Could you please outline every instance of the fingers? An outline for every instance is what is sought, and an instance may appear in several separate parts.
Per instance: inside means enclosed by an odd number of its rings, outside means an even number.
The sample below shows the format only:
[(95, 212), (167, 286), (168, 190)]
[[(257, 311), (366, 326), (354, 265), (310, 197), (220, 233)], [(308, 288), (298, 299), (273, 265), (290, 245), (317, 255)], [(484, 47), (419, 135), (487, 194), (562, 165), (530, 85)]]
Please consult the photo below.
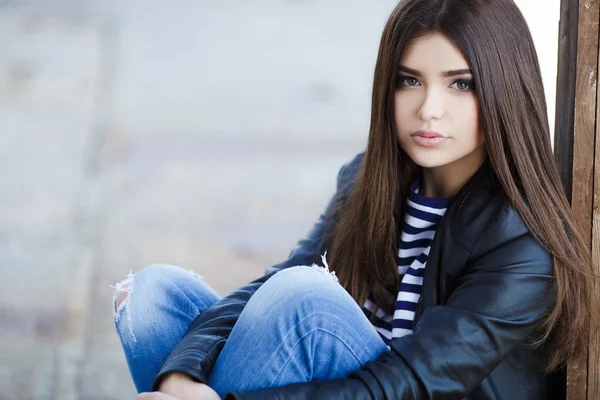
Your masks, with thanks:
[(179, 400), (179, 399), (173, 396), (160, 392), (146, 392), (139, 394), (136, 398), (136, 400)]

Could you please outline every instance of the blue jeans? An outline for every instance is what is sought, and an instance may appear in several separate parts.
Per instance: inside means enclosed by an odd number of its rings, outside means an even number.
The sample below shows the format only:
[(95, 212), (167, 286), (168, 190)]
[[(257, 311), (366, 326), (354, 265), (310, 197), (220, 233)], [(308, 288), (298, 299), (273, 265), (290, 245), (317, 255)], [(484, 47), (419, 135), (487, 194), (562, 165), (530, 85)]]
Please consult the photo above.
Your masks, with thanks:
[[(278, 272), (257, 290), (242, 312), (213, 368), (208, 384), (222, 397), (230, 391), (259, 389), (315, 380), (329, 380), (346, 376), (386, 350), (386, 346), (358, 305), (336, 280), (322, 268), (298, 266)], [(132, 377), (138, 392), (150, 391), (152, 383), (172, 349), (184, 335), (195, 318), (221, 297), (193, 272), (169, 265), (151, 265), (116, 286), (115, 298), (120, 291), (128, 294), (115, 313), (115, 323)]]

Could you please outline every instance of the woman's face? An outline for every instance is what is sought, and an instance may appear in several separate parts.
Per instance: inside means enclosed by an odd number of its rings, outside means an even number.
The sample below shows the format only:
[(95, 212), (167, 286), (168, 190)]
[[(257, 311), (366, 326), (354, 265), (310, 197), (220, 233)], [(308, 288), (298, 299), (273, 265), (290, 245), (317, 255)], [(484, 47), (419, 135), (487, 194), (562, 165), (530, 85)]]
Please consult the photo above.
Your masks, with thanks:
[[(445, 166), (481, 155), (485, 150), (483, 133), (479, 125), (479, 103), (473, 88), (470, 67), (460, 51), (441, 33), (433, 33), (429, 35), (414, 39), (405, 50), (399, 66), (394, 104), (396, 130), (400, 146), (417, 165), (426, 168)], [(442, 137), (435, 138), (435, 131)], [(420, 129), (433, 132), (418, 132)]]

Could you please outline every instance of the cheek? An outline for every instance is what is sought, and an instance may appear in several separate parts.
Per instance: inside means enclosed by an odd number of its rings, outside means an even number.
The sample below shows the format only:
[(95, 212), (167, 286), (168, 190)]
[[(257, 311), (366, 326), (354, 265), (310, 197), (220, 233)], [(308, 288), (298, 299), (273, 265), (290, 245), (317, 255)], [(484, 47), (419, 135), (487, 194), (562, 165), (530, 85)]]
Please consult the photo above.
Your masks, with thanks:
[(402, 96), (398, 92), (395, 96), (394, 107), (394, 116), (395, 126), (398, 136), (409, 128), (407, 125), (410, 124), (410, 117), (414, 112), (411, 105), (406, 97), (401, 99)]
[(463, 133), (465, 140), (474, 145), (481, 145), (484, 141), (484, 137), (481, 129), (479, 117), (479, 108), (477, 103), (470, 102), (469, 104), (456, 104), (453, 111), (453, 115), (455, 115), (457, 119), (454, 121), (458, 122), (458, 131)]

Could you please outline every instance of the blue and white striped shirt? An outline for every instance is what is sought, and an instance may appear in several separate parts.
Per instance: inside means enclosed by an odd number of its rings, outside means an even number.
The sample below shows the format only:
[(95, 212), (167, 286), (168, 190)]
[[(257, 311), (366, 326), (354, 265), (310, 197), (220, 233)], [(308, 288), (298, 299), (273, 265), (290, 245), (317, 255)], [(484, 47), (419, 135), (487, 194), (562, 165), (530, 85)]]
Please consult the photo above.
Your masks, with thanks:
[[(436, 229), (452, 199), (448, 198), (441, 199), (425, 197), (418, 193), (418, 180), (411, 185), (407, 201), (407, 211), (405, 215), (398, 255), (398, 272), (401, 277), (401, 281), (396, 303), (394, 315), (386, 315), (382, 310), (378, 310), (373, 325), (386, 344), (390, 345), (392, 339), (402, 337), (412, 332), (412, 324), (416, 308), (421, 292), (425, 267)], [(363, 311), (369, 319), (376, 307), (370, 297), (363, 306)]]

